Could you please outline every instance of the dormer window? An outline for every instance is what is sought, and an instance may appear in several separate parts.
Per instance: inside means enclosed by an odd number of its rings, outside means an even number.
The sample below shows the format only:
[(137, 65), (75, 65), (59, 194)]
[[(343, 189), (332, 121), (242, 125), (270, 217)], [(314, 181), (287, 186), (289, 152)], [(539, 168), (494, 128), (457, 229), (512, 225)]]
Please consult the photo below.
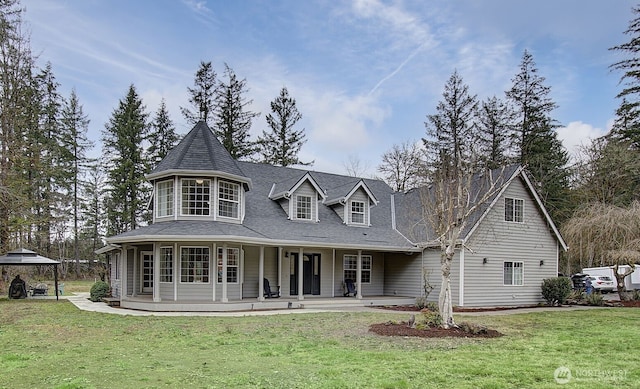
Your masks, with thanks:
[(174, 210), (173, 180), (168, 180), (166, 181), (162, 181), (157, 183), (157, 193), (156, 216), (160, 218), (160, 217), (164, 217), (173, 216)]
[(295, 208), (294, 213), (295, 215), (295, 219), (304, 220), (312, 220), (312, 197), (304, 195), (295, 195)]
[(182, 188), (181, 190), (182, 200), (181, 215), (203, 215), (205, 216), (210, 215), (210, 180), (206, 179), (182, 179)]
[(218, 216), (223, 217), (237, 219), (239, 218), (240, 186), (237, 184), (221, 180), (218, 183)]
[(365, 224), (365, 213), (366, 207), (365, 202), (361, 201), (350, 201), (350, 223), (355, 224)]

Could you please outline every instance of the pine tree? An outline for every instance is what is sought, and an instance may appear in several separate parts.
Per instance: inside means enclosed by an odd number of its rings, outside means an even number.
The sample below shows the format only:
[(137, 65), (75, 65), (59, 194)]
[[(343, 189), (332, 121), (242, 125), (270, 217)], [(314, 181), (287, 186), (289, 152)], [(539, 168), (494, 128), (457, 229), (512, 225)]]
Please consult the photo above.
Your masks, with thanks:
[(294, 129), (295, 124), (302, 118), (302, 114), (298, 110), (296, 106), (296, 100), (290, 96), (286, 87), (282, 87), (279, 96), (274, 99), (270, 104), (272, 113), (270, 113), (266, 116), (266, 120), (269, 127), (269, 131), (263, 130), (262, 137), (259, 137), (257, 142), (262, 156), (262, 162), (280, 166), (303, 165), (311, 165), (313, 162), (303, 162), (298, 158), (298, 154), (302, 145), (306, 142), (304, 129), (298, 130)]
[(179, 138), (175, 131), (175, 127), (169, 116), (164, 98), (162, 100), (160, 106), (151, 124), (151, 131), (148, 137), (149, 145), (147, 152), (150, 165), (150, 169), (156, 166), (177, 143)]
[(125, 98), (120, 101), (118, 107), (113, 111), (112, 115), (103, 132), (103, 155), (107, 157), (107, 177), (108, 193), (106, 202), (108, 229), (108, 234), (112, 235), (137, 228), (142, 220), (144, 207), (147, 203), (149, 190), (144, 177), (147, 171), (147, 165), (143, 155), (143, 149), (142, 144), (148, 133), (147, 116), (143, 103), (132, 83)]
[(103, 227), (104, 223), (104, 208), (103, 204), (104, 200), (104, 169), (98, 161), (92, 161), (87, 167), (87, 178), (84, 180), (82, 190), (85, 200), (81, 205), (82, 209), (82, 225), (81, 236), (83, 241), (89, 242), (91, 258), (96, 258), (95, 252), (102, 244), (102, 238), (104, 235)]
[(559, 223), (568, 217), (566, 213), (568, 185), (568, 171), (566, 166), (568, 162), (568, 155), (558, 138), (556, 129), (560, 126), (550, 115), (557, 106), (550, 96), (550, 87), (545, 85), (545, 78), (540, 76), (532, 55), (525, 49), (520, 66), (520, 71), (512, 81), (512, 87), (506, 94), (508, 99), (516, 111), (516, 145), (519, 150), (519, 157), (516, 161), (525, 166), (532, 175), (545, 204), (555, 221)]
[(493, 169), (507, 165), (512, 158), (513, 149), (512, 146), (514, 135), (513, 129), (514, 125), (514, 111), (503, 101), (494, 96), (482, 102), (478, 111), (476, 137), (476, 141), (480, 158), (484, 167), (488, 169)]
[(28, 243), (29, 229), (24, 218), (30, 214), (32, 205), (29, 201), (30, 184), (28, 180), (29, 160), (28, 141), (30, 137), (29, 131), (36, 127), (38, 112), (40, 108), (32, 72), (33, 67), (33, 58), (29, 46), (29, 42), (22, 32), (22, 10), (17, 0), (0, 1), (0, 73), (2, 77), (0, 84), (0, 248), (7, 250)]
[(80, 245), (80, 225), (82, 204), (86, 201), (82, 197), (82, 188), (84, 184), (83, 178), (90, 160), (87, 156), (89, 150), (93, 147), (93, 143), (87, 138), (89, 119), (83, 112), (83, 108), (78, 99), (75, 89), (73, 89), (62, 110), (62, 145), (66, 152), (71, 157), (67, 160), (71, 162), (69, 171), (71, 179), (70, 195), (72, 199), (73, 230), (74, 248), (74, 256), (76, 267), (76, 275), (80, 275), (80, 257), (79, 253)]
[(216, 75), (211, 62), (200, 61), (200, 66), (195, 75), (194, 84), (193, 88), (187, 87), (190, 96), (189, 100), (195, 110), (191, 110), (185, 107), (181, 107), (181, 111), (184, 117), (190, 122), (194, 124), (201, 120), (210, 125), (213, 118), (213, 113), (215, 109), (215, 100), (217, 84)]
[(615, 97), (623, 99), (621, 105), (616, 113), (616, 122), (612, 131), (622, 140), (628, 140), (636, 147), (640, 146), (640, 58), (638, 55), (640, 52), (640, 4), (632, 8), (632, 12), (634, 16), (630, 21), (627, 29), (624, 33), (631, 37), (628, 42), (613, 47), (608, 50), (620, 52), (629, 57), (610, 65), (610, 69), (623, 72), (620, 80), (623, 85), (623, 90)]
[(253, 118), (260, 114), (247, 110), (252, 101), (247, 99), (244, 95), (248, 92), (246, 85), (246, 79), (239, 80), (233, 70), (225, 63), (225, 72), (226, 82), (222, 81), (220, 82), (216, 91), (216, 100), (214, 122), (214, 132), (222, 144), (229, 152), (233, 158), (240, 160), (248, 158), (254, 155), (256, 148), (255, 144), (249, 138), (249, 131), (251, 127)]
[(443, 98), (436, 107), (437, 114), (427, 115), (426, 130), (427, 138), (423, 138), (428, 160), (432, 169), (444, 171), (466, 169), (464, 170), (474, 169), (474, 154), (472, 149), (474, 121), (478, 104), (476, 95), (470, 95), (468, 85), (464, 84), (463, 80), (456, 70), (445, 84)]

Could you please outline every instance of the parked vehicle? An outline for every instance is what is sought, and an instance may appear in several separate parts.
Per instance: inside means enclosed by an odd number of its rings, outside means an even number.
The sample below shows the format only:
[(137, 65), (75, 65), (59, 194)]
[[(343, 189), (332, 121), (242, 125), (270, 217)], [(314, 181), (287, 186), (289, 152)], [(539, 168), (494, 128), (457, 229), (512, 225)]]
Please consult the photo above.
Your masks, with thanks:
[(616, 290), (615, 281), (611, 277), (607, 276), (587, 276), (591, 281), (592, 286), (595, 291), (604, 293), (608, 292), (612, 292)]
[[(583, 268), (582, 272), (591, 276), (606, 276), (611, 278), (614, 282), (614, 288), (616, 280), (613, 266), (602, 266), (604, 267)], [(640, 290), (640, 265), (636, 265), (633, 273), (624, 278), (625, 289), (628, 291), (636, 290)], [(619, 270), (621, 273), (626, 271), (630, 268), (628, 265), (621, 265)]]
[(585, 282), (586, 278), (590, 275), (581, 273), (577, 273), (575, 274), (574, 274), (570, 277), (573, 285), (573, 289), (578, 290), (584, 290), (585, 286)]

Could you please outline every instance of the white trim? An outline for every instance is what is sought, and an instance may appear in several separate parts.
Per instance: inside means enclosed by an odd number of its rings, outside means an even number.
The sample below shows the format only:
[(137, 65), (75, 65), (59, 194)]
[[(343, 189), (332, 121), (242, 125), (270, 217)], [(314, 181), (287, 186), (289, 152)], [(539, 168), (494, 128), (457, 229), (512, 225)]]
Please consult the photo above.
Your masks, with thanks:
[(282, 198), (286, 198), (289, 199), (292, 194), (306, 181), (309, 181), (312, 186), (315, 190), (321, 197), (323, 201), (327, 198), (322, 189), (308, 171), (290, 188), (291, 189), (276, 193), (272, 193), (276, 185), (276, 184), (273, 185), (269, 195), (270, 200), (278, 200)]
[(132, 244), (152, 241), (165, 242), (184, 242), (195, 243), (217, 241), (232, 241), (239, 244), (251, 244), (256, 245), (263, 244), (269, 246), (285, 246), (324, 248), (329, 249), (339, 247), (346, 250), (351, 249), (355, 250), (360, 249), (364, 250), (393, 252), (394, 251), (419, 253), (422, 247), (410, 246), (380, 246), (360, 244), (346, 244), (330, 242), (319, 242), (292, 240), (274, 240), (267, 238), (260, 238), (232, 235), (203, 235), (199, 236), (173, 235), (141, 235), (137, 236), (130, 236), (119, 238), (109, 238), (109, 244), (118, 243), (127, 243)]
[[(212, 218), (215, 220), (215, 207), (213, 210), (212, 203), (212, 197), (214, 194), (212, 189), (216, 187), (215, 185), (211, 185), (215, 182), (215, 178), (203, 177), (181, 177), (179, 185), (180, 198), (179, 211), (179, 215), (182, 217), (210, 218)], [(182, 195), (183, 191), (183, 185), (185, 180), (195, 181), (197, 185), (201, 185), (206, 188), (205, 181), (208, 182), (209, 191), (208, 196), (208, 209), (209, 213), (205, 215), (192, 214), (188, 213), (187, 214), (183, 213), (183, 203), (184, 199)], [(203, 180), (202, 184), (197, 183), (198, 180)], [(188, 211), (191, 208), (187, 207)], [(191, 195), (188, 192), (187, 195)], [(206, 208), (200, 208), (204, 210)]]
[[(359, 200), (348, 200), (348, 207), (349, 209), (348, 214), (349, 218), (347, 224), (351, 225), (364, 226), (370, 225), (367, 215), (368, 208), (368, 202)], [(353, 207), (355, 202), (362, 204), (362, 212), (356, 212), (362, 215), (362, 222), (353, 222), (353, 213), (354, 215)]]
[[(523, 261), (507, 260), (503, 260), (502, 273), (503, 282), (503, 286), (512, 287), (524, 287), (525, 285), (525, 262)], [(513, 265), (514, 264), (516, 263), (520, 263), (521, 264), (522, 274), (522, 283), (520, 284), (513, 284), (514, 278), (513, 269), (517, 268)], [(504, 281), (504, 272), (505, 264), (507, 263), (512, 263), (512, 278), (512, 284), (505, 284)]]
[(462, 307), (463, 305), (464, 307), (464, 286), (465, 264), (465, 250), (464, 246), (462, 246), (460, 251), (459, 262), (460, 269), (459, 278), (459, 288), (458, 305)]
[(543, 213), (549, 225), (552, 229), (557, 239), (565, 251), (569, 248), (556, 227), (533, 186), (525, 172), (523, 166), (519, 166), (509, 179), (505, 181), (502, 188), (489, 206), (463, 239), (463, 243), (469, 240), (475, 231), (493, 208), (516, 177), (521, 176), (525, 182), (531, 194), (533, 195), (534, 199), (537, 203), (538, 207)]
[(168, 169), (170, 170), (165, 170), (155, 173), (150, 173), (144, 177), (149, 181), (156, 179), (160, 179), (171, 176), (181, 176), (181, 178), (198, 177), (205, 177), (210, 179), (214, 177), (219, 177), (240, 182), (247, 185), (248, 189), (251, 190), (252, 186), (252, 180), (247, 177), (235, 175), (224, 171), (200, 170), (176, 169)]
[[(154, 200), (154, 205), (153, 220), (174, 219), (176, 207), (175, 200), (175, 181), (172, 179), (165, 180), (159, 180), (155, 181), (153, 186)], [(171, 190), (172, 209), (170, 214), (161, 216), (157, 214), (160, 210), (160, 198), (159, 185), (170, 183), (168, 186)]]
[[(317, 195), (316, 198), (316, 205), (314, 208), (314, 201), (313, 196), (306, 195), (302, 194), (294, 194), (292, 198), (288, 201), (293, 204), (293, 211), (291, 219), (299, 221), (308, 221), (312, 222), (317, 220), (317, 216), (315, 219), (313, 214), (316, 214), (317, 208)], [(298, 212), (299, 208), (298, 199), (303, 197), (309, 199), (309, 218), (298, 218)]]
[[(196, 285), (206, 285), (212, 282), (211, 265), (212, 260), (211, 255), (211, 249), (209, 245), (180, 245), (178, 254), (180, 266), (178, 282), (181, 284)], [(209, 256), (208, 260), (209, 264), (209, 270), (208, 277), (209, 281), (205, 282), (199, 281), (198, 282), (194, 281), (182, 281), (182, 248), (206, 248), (209, 252)], [(217, 272), (216, 275), (217, 278)]]
[[(505, 196), (503, 197), (504, 201), (504, 207), (505, 211), (503, 214), (502, 221), (506, 223), (526, 224), (525, 219), (526, 221), (525, 214), (525, 199), (516, 197), (511, 197)], [(513, 220), (506, 220), (506, 203), (507, 199), (509, 199), (513, 201), (513, 215), (512, 213)], [(522, 216), (521, 214), (522, 220), (520, 221), (516, 220), (516, 202), (521, 200), (522, 204)]]

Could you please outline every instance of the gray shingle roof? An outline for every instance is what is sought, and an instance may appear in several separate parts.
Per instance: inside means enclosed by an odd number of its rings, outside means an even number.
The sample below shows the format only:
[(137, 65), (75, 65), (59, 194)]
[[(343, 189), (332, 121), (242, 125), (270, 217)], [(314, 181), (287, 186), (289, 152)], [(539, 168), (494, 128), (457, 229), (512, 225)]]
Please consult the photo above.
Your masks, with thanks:
[[(211, 221), (180, 221), (160, 222), (118, 235), (107, 239), (111, 243), (122, 243), (133, 240), (154, 239), (225, 239), (278, 245), (293, 244), (315, 245), (323, 247), (358, 247), (385, 250), (410, 250), (415, 247), (392, 227), (391, 218), (391, 199), (392, 189), (382, 181), (365, 179), (366, 184), (380, 202), (377, 207), (371, 207), (371, 227), (347, 226), (331, 207), (319, 203), (319, 222), (295, 221), (288, 219), (286, 214), (277, 201), (269, 199), (268, 195), (274, 183), (281, 182), (296, 182), (308, 171), (299, 169), (249, 162), (237, 161), (236, 165), (242, 172), (244, 176), (251, 179), (253, 185), (252, 190), (245, 193), (245, 218), (242, 224)], [(359, 182), (360, 178), (351, 177), (312, 171), (311, 175), (321, 188), (353, 187)]]
[(194, 127), (166, 156), (151, 172), (149, 176), (155, 176), (160, 174), (165, 171), (176, 170), (181, 170), (223, 172), (236, 176), (245, 176), (237, 164), (237, 163), (217, 139), (215, 135), (206, 124), (206, 123), (200, 120)]

